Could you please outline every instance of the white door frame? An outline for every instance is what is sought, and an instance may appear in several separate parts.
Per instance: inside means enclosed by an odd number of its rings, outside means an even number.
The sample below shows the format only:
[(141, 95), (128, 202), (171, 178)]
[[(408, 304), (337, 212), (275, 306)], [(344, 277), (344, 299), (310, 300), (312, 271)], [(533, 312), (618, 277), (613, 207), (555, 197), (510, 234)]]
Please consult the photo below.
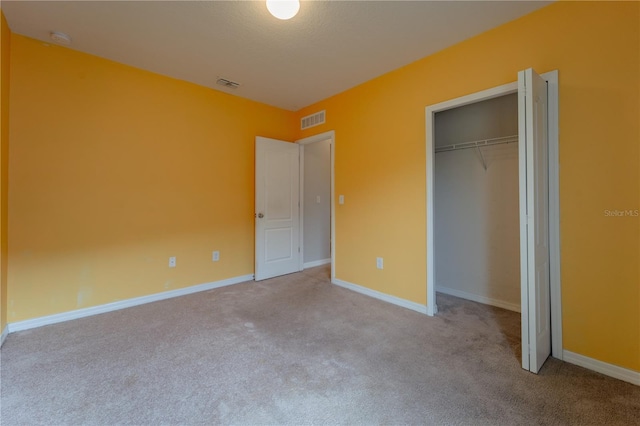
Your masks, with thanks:
[[(554, 70), (540, 75), (548, 82), (548, 93), (549, 193), (550, 270), (551, 337), (552, 341), (552, 357), (563, 360), (560, 260), (559, 169), (558, 122), (558, 71)], [(434, 241), (434, 192), (435, 114), (438, 112), (518, 92), (518, 81), (492, 88), (426, 107), (426, 188), (427, 210), (427, 314), (433, 317), (437, 312), (435, 282)], [(518, 144), (525, 143), (521, 139)], [(523, 322), (528, 319), (523, 318)], [(527, 311), (522, 309), (523, 313)]]
[[(331, 149), (331, 181), (330, 185), (331, 207), (331, 237), (331, 280), (335, 280), (335, 178), (334, 174), (335, 156), (335, 132), (334, 130), (294, 141), (303, 148), (306, 145), (330, 139)], [(301, 255), (300, 262), (300, 270), (303, 270), (304, 254), (304, 203), (301, 201), (304, 200), (304, 171), (301, 158), (300, 177), (300, 238)], [(303, 153), (302, 148), (301, 153)]]

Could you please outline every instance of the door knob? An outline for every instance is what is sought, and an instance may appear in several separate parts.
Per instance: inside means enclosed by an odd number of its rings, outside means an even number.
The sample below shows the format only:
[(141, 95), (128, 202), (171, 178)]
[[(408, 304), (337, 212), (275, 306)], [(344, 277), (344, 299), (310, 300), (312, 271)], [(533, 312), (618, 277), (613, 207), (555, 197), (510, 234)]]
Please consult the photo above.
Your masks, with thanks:
[(262, 213), (258, 213), (258, 218), (263, 218), (264, 216), (264, 214)]

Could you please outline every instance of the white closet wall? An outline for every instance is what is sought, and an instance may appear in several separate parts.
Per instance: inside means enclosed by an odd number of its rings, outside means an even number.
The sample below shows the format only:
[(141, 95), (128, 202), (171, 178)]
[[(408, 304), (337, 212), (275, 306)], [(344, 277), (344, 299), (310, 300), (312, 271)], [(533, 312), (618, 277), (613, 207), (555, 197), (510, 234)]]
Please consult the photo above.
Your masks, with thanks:
[[(514, 310), (520, 310), (519, 239), (518, 173), (518, 150), (517, 143), (481, 147), (482, 155), (474, 148), (436, 153), (435, 160), (434, 226), (436, 290), (446, 293)], [(446, 111), (436, 114), (435, 129), (435, 140), (436, 150), (444, 146), (517, 134), (517, 96), (514, 94)]]
[(331, 257), (330, 249), (331, 219), (331, 139), (304, 145), (304, 200), (304, 216), (303, 220), (304, 236), (304, 262), (306, 267), (329, 262)]

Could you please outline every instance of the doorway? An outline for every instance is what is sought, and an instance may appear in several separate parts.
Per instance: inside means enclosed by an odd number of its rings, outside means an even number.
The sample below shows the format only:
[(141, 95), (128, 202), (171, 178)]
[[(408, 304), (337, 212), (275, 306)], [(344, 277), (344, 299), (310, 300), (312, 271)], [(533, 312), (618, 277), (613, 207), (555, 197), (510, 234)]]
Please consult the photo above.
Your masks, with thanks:
[[(308, 267), (329, 263), (326, 256), (328, 255), (331, 263), (331, 279), (335, 279), (335, 225), (334, 192), (334, 157), (335, 143), (334, 130), (299, 140), (294, 143), (260, 137), (256, 137), (255, 230), (255, 267), (254, 274), (256, 281), (304, 270), (306, 262)], [(330, 211), (329, 226), (327, 226), (327, 216), (320, 218), (328, 235), (323, 235), (325, 242), (320, 241), (318, 245), (325, 246), (318, 254), (320, 258), (313, 261), (305, 262), (305, 240), (313, 240), (314, 234), (305, 238), (304, 225), (304, 201), (306, 197), (304, 183), (304, 152), (307, 145), (313, 145), (307, 151), (313, 153), (318, 150), (326, 161), (327, 152), (330, 158), (329, 171), (329, 193), (325, 184), (320, 192), (311, 194), (314, 208), (320, 203), (319, 215)], [(324, 163), (322, 175), (327, 178), (327, 167)], [(330, 247), (330, 254), (326, 251), (326, 241)]]
[(303, 269), (306, 269), (331, 263), (331, 139), (324, 140), (300, 145), (300, 195), (302, 243)]
[(301, 222), (300, 245), (302, 249), (302, 269), (331, 263), (331, 279), (335, 279), (335, 216), (334, 169), (335, 147), (335, 131), (330, 131), (295, 141), (300, 147), (301, 168), (300, 173), (301, 180), (300, 189), (301, 211)]
[(434, 252), (437, 275), (436, 290), (438, 294), (446, 294), (521, 313), (520, 268), (520, 242), (518, 182), (518, 95), (514, 93), (435, 113), (434, 208)]
[[(426, 138), (427, 206), (427, 315), (433, 315), (437, 313), (436, 297), (435, 293), (437, 272), (435, 266), (434, 219), (435, 113), (515, 93), (519, 93), (519, 111), (524, 110), (524, 94), (526, 88), (529, 100), (539, 98), (530, 94), (531, 84), (527, 88), (523, 81), (524, 76), (535, 76), (545, 84), (545, 99), (548, 94), (548, 100), (545, 104), (546, 131), (544, 136), (548, 139), (548, 151), (545, 156), (548, 160), (548, 169), (543, 177), (548, 183), (548, 215), (549, 233), (548, 250), (549, 284), (548, 295), (549, 305), (545, 310), (550, 313), (550, 343), (552, 356), (562, 360), (562, 344), (560, 280), (559, 237), (558, 157), (558, 79), (557, 70), (542, 75), (543, 80), (530, 70), (519, 73), (519, 81), (426, 107)], [(530, 266), (532, 251), (528, 253), (525, 245), (524, 256), (521, 249), (521, 267), (524, 271), (521, 278), (522, 314), (523, 368), (536, 372), (539, 367), (529, 367), (529, 350), (536, 347), (536, 341), (529, 341), (529, 326), (536, 326), (535, 316), (537, 309), (528, 309), (527, 297), (531, 295), (530, 275), (534, 272)], [(519, 112), (519, 170), (520, 176), (519, 191), (520, 205), (528, 202), (532, 192), (524, 176), (533, 169), (527, 161), (531, 161), (531, 125)], [(533, 241), (528, 235), (527, 220), (533, 219), (521, 210), (520, 219), (521, 235), (524, 235), (528, 245)], [(525, 133), (525, 122), (529, 128)]]

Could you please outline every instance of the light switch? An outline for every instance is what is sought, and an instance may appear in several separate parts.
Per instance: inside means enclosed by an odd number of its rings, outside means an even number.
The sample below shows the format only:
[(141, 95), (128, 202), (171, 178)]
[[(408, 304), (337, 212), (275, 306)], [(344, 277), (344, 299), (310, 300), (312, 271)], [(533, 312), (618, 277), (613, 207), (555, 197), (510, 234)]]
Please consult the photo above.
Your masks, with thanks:
[(342, 205), (344, 204), (344, 195), (339, 195), (339, 204)]
[(321, 199), (319, 195), (317, 195), (316, 198), (316, 203), (319, 204), (321, 203)]

